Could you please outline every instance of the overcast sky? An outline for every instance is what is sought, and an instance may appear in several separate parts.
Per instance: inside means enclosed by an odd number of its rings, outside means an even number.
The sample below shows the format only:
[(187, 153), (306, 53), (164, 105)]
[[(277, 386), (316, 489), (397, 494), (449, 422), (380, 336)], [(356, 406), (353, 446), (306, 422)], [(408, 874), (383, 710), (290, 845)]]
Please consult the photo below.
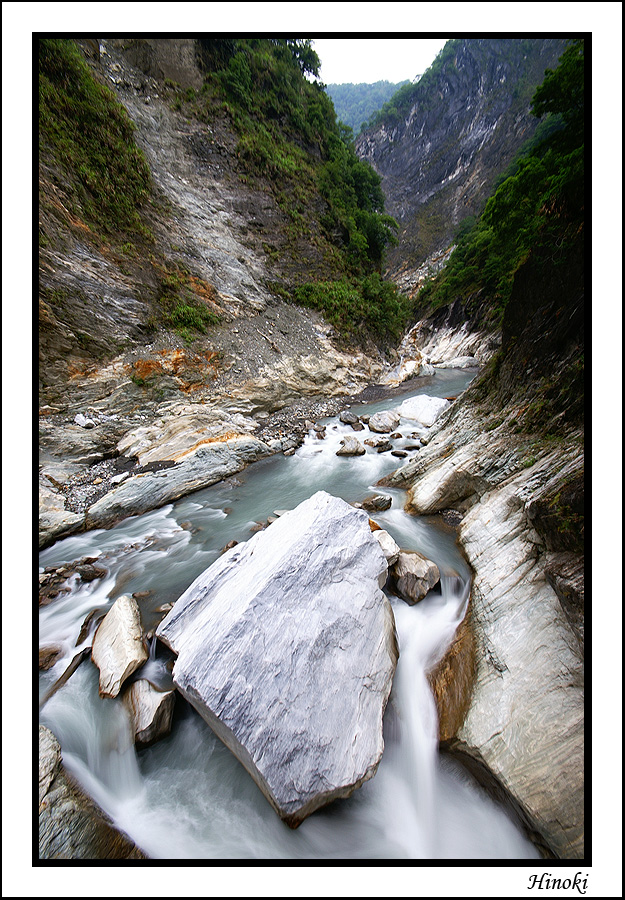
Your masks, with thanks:
[(384, 80), (394, 83), (414, 79), (416, 75), (421, 75), (430, 66), (448, 38), (440, 37), (418, 39), (388, 38), (383, 37), (363, 39), (348, 37), (340, 38), (312, 38), (313, 46), (321, 61), (320, 76), (324, 84), (343, 83), (373, 83)]

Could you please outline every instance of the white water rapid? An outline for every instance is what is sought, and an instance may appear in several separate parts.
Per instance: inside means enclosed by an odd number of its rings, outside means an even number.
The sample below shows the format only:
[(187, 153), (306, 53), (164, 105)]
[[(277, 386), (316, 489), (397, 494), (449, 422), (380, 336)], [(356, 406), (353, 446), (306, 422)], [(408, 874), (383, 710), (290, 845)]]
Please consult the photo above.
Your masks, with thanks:
[[(539, 859), (538, 852), (504, 811), (488, 798), (456, 762), (438, 754), (435, 704), (426, 679), (427, 670), (443, 655), (464, 613), (470, 586), (470, 573), (450, 530), (432, 520), (405, 515), (402, 491), (382, 489), (394, 499), (389, 511), (372, 514), (402, 547), (416, 549), (433, 559), (442, 571), (441, 586), (413, 607), (391, 596), (401, 653), (384, 723), (385, 751), (377, 774), (349, 797), (314, 813), (295, 831), (282, 823), (245, 770), (194, 711), (178, 697), (171, 736), (137, 753), (131, 742), (124, 706), (118, 701), (98, 697), (96, 668), (87, 660), (43, 706), (40, 717), (60, 741), (66, 766), (121, 828), (153, 859), (408, 859)], [(363, 457), (336, 457), (341, 437), (350, 434), (362, 441), (370, 436), (368, 430), (356, 433), (337, 419), (328, 419), (325, 441), (310, 435), (292, 458), (274, 457), (256, 464), (237, 476), (158, 510), (125, 520), (113, 528), (69, 537), (40, 553), (40, 567), (56, 566), (88, 556), (98, 556), (109, 575), (89, 583), (73, 582), (71, 591), (40, 610), (40, 645), (60, 644), (65, 652), (52, 669), (39, 675), (41, 697), (90, 638), (75, 646), (84, 617), (95, 607), (109, 608), (120, 593), (151, 592), (140, 604), (144, 629), (152, 629), (160, 617), (156, 607), (176, 600), (191, 582), (218, 557), (227, 541), (248, 539), (252, 525), (279, 510), (291, 508), (320, 489), (355, 502), (374, 492), (377, 480), (401, 464), (400, 460), (369, 448)], [(471, 372), (439, 371), (427, 386), (412, 392), (441, 396), (456, 395), (469, 383)], [(415, 424), (402, 420), (395, 447), (414, 445)], [(150, 676), (160, 681), (168, 677), (154, 647), (148, 665)], [(401, 397), (367, 406), (367, 413), (396, 406), (408, 393)]]

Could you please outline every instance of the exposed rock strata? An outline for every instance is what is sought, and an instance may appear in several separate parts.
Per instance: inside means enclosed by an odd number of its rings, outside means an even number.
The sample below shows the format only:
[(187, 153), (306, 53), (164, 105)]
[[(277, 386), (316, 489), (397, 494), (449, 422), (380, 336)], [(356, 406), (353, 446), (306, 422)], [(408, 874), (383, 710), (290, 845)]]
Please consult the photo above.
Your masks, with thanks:
[(241, 470), (248, 464), (270, 454), (270, 449), (262, 442), (249, 436), (237, 436), (229, 440), (204, 445), (181, 457), (175, 465), (162, 471), (142, 473), (128, 478), (89, 508), (86, 518), (86, 528), (107, 527), (131, 514), (138, 514), (163, 505), (201, 488), (215, 483)]
[(52, 733), (44, 725), (39, 726), (39, 859), (71, 860), (78, 859), (143, 859), (147, 858), (127, 836), (117, 830), (94, 802), (85, 794), (68, 774), (63, 766), (60, 745)]
[(530, 514), (535, 498), (550, 495), (583, 472), (583, 460), (574, 436), (552, 449), (548, 444), (527, 446), (502, 425), (488, 431), (484, 426), (490, 421), (466, 402), (454, 405), (434, 426), (432, 439), (420, 454), (384, 481), (408, 489), (408, 509), (419, 514), (431, 514), (451, 507), (465, 511), (458, 534), (475, 574), (472, 589), (472, 613), (477, 651), (476, 682), (467, 714), (454, 745), (487, 766), (523, 814), (526, 822), (555, 856), (570, 859), (583, 858), (583, 656), (578, 639), (547, 576), (547, 567), (554, 562), (544, 539), (534, 526)]
[(242, 762), (281, 817), (294, 828), (314, 810), (336, 798), (346, 796), (375, 773), (382, 754), (382, 714), (388, 698), (397, 657), (393, 613), (389, 602), (380, 589), (387, 577), (387, 562), (370, 530), (367, 514), (321, 491), (295, 509), (282, 515), (268, 528), (224, 554), (181, 596), (156, 633), (178, 656), (172, 675), (178, 688)]
[(398, 121), (366, 129), (356, 140), (357, 153), (374, 166), (381, 176), (387, 211), (400, 221), (399, 246), (389, 252), (389, 269), (394, 279), (410, 292), (424, 278), (435, 272), (446, 259), (458, 225), (466, 216), (479, 216), (497, 177), (504, 171), (522, 145), (535, 131), (538, 122), (530, 113), (529, 104), (533, 90), (543, 80), (545, 68), (553, 68), (567, 44), (561, 39), (469, 39), (458, 40), (454, 53), (442, 66), (425, 94), (416, 86), (414, 103)]

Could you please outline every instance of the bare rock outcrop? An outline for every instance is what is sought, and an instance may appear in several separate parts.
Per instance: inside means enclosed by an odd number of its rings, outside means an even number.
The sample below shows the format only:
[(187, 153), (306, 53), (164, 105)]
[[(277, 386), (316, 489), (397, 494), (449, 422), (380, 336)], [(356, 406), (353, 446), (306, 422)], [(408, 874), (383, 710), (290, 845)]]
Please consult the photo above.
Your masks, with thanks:
[(40, 724), (39, 731), (39, 859), (143, 859), (147, 858), (126, 835), (116, 829), (97, 805), (84, 793), (63, 767), (60, 744), (50, 730)]
[(293, 828), (317, 808), (351, 792), (374, 775), (383, 752), (382, 719), (398, 657), (391, 605), (380, 589), (387, 579), (387, 561), (370, 529), (367, 513), (321, 491), (292, 511), (284, 513), (270, 527), (228, 551), (191, 585), (160, 625), (156, 635), (178, 655), (173, 671), (174, 683), (245, 766), (282, 819)]

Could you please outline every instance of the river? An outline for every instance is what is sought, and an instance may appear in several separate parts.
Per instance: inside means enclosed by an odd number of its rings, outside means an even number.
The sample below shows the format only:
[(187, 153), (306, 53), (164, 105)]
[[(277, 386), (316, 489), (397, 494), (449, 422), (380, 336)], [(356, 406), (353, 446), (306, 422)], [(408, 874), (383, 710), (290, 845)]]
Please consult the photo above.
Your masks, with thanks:
[[(443, 655), (465, 611), (471, 576), (451, 529), (432, 518), (412, 517), (403, 512), (403, 491), (383, 489), (393, 500), (390, 510), (372, 515), (404, 548), (415, 549), (434, 560), (441, 570), (441, 587), (412, 608), (391, 595), (401, 653), (384, 722), (385, 751), (376, 776), (347, 798), (316, 812), (294, 831), (282, 823), (245, 770), (194, 710), (178, 697), (171, 735), (138, 753), (132, 744), (124, 708), (119, 701), (99, 698), (97, 668), (86, 661), (42, 708), (40, 718), (60, 740), (65, 765), (110, 816), (153, 859), (532, 859), (540, 855), (503, 809), (493, 802), (456, 762), (438, 753), (436, 711), (425, 673)], [(375, 492), (375, 483), (403, 461), (370, 448), (363, 457), (336, 457), (342, 436), (369, 437), (368, 429), (355, 434), (350, 427), (331, 417), (325, 441), (310, 435), (292, 457), (274, 456), (221, 483), (143, 515), (130, 517), (112, 528), (68, 537), (40, 553), (40, 567), (57, 566), (86, 557), (97, 557), (109, 572), (105, 578), (87, 583), (71, 580), (71, 591), (40, 610), (39, 645), (60, 644), (64, 653), (51, 670), (40, 674), (41, 697), (89, 640), (75, 646), (84, 617), (95, 607), (108, 608), (121, 593), (150, 592), (139, 602), (144, 630), (153, 629), (162, 616), (157, 608), (174, 601), (219, 556), (226, 543), (248, 539), (254, 524), (323, 490), (352, 502)], [(421, 392), (444, 398), (462, 392), (475, 373), (464, 370), (439, 370), (432, 379), (414, 381), (411, 392), (351, 409), (371, 414)], [(163, 651), (153, 645), (149, 669), (156, 681), (167, 682)], [(416, 444), (412, 435), (424, 430), (403, 419), (396, 449)]]

